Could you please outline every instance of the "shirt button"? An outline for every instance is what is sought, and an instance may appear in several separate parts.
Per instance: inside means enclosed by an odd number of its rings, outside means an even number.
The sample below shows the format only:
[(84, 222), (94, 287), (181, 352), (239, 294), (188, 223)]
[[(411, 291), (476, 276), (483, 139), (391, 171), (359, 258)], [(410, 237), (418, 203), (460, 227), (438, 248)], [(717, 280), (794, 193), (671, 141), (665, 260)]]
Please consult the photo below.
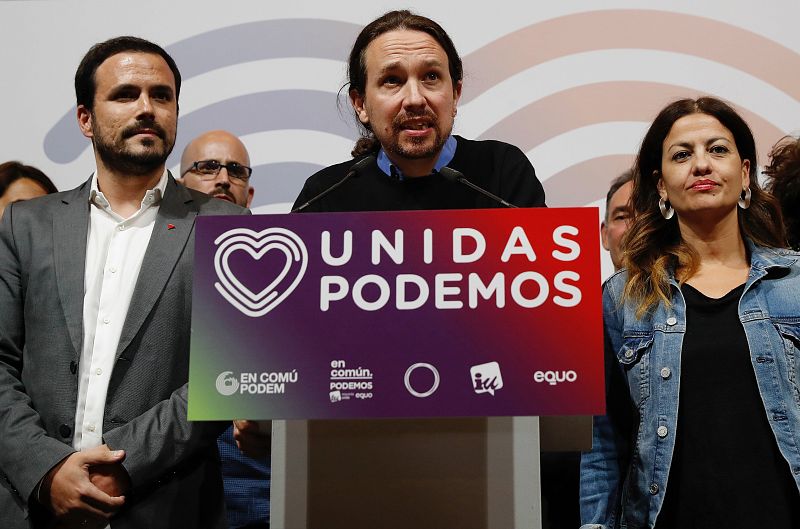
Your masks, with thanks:
[(677, 319), (673, 316), (670, 316), (666, 321), (667, 325), (672, 326), (676, 324), (677, 323)]
[(625, 351), (624, 356), (629, 359), (629, 358), (633, 357), (634, 353), (632, 350), (629, 349)]
[(111, 266), (109, 269), (109, 270), (112, 274), (115, 273), (116, 273), (117, 269), (115, 266)]
[(107, 318), (103, 318), (103, 320), (102, 320), (104, 324), (109, 324), (111, 320), (110, 319), (106, 317)]
[(666, 426), (659, 426), (657, 430), (657, 435), (662, 438), (666, 437), (668, 432), (668, 430)]
[(659, 488), (658, 484), (654, 483), (652, 483), (649, 487), (649, 491), (651, 495), (655, 495), (659, 492)]
[(90, 424), (87, 426), (87, 430), (90, 432), (94, 432), (95, 430), (95, 426), (94, 424)]
[(119, 225), (117, 228), (118, 231), (123, 231), (127, 228), (126, 227), (123, 223), (123, 225)]
[(660, 371), (660, 376), (664, 379), (668, 379), (671, 375), (671, 371), (669, 367), (662, 367)]
[(102, 370), (101, 368), (97, 368), (95, 372), (96, 372), (96, 375), (100, 375), (102, 374)]

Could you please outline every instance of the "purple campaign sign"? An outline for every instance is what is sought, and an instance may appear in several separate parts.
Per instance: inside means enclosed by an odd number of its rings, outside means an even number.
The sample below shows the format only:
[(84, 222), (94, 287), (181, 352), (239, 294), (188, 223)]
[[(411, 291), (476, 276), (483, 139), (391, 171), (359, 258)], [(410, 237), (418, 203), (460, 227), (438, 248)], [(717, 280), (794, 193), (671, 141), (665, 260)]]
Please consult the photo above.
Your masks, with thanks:
[(188, 418), (193, 420), (358, 418), (364, 417), (500, 416), (596, 414), (604, 412), (598, 213), (594, 208), (345, 213), (202, 217), (197, 220)]

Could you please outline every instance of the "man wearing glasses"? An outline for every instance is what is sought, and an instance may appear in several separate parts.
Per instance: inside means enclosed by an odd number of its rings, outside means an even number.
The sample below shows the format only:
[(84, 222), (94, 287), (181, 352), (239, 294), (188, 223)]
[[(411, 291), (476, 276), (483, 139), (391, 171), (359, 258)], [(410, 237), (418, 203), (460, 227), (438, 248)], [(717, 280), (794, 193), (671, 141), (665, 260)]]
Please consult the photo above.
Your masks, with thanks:
[(214, 197), (232, 202), (243, 207), (250, 207), (255, 189), (249, 185), (249, 179), (252, 172), (248, 153), (243, 143), (235, 136), (227, 131), (217, 130), (204, 133), (193, 140), (186, 146), (181, 159), (181, 182), (189, 188), (194, 189)]
[[(188, 187), (220, 199), (229, 201), (248, 208), (255, 192), (249, 184), (251, 172), (249, 156), (244, 144), (235, 136), (227, 131), (217, 130), (204, 133), (193, 140), (186, 146), (181, 159), (181, 182)], [(268, 447), (257, 457), (250, 457), (241, 453), (236, 445), (231, 425), (218, 439), (228, 519), (231, 529), (252, 529), (269, 527), (269, 496), (270, 474)], [(261, 440), (262, 445), (270, 443), (267, 438)]]

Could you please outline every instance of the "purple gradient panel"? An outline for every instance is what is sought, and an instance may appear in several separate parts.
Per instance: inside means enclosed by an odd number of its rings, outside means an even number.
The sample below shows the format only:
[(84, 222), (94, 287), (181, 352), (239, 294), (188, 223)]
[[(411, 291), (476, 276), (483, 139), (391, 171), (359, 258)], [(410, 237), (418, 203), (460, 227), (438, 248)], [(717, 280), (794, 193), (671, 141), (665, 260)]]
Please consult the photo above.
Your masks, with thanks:
[[(277, 215), (198, 218), (197, 227), (190, 404), (193, 391), (215, 393), (213, 376), (225, 369), (254, 373), (298, 370), (298, 382), (288, 387), (285, 395), (214, 394), (221, 404), (208, 406), (207, 418), (220, 418), (218, 409), (228, 410), (235, 401), (238, 418), (325, 418), (598, 414), (604, 411), (598, 215), (595, 208), (543, 209)], [(289, 229), (303, 240), (308, 253), (306, 272), (294, 291), (265, 315), (250, 318), (223, 298), (213, 285), (220, 282), (214, 263), (217, 236), (240, 227), (257, 232), (277, 228)], [(272, 283), (278, 295), (286, 289), (300, 265), (287, 262), (286, 252), (276, 246), (259, 255), (255, 248), (229, 252), (227, 268), (251, 294), (257, 294)], [(372, 375), (369, 397), (331, 402), (331, 368), (341, 361), (348, 369), (367, 368)], [(359, 279), (369, 275), (384, 277), (390, 296), (379, 310), (364, 310), (353, 301)], [(412, 310), (398, 310), (395, 279), (400, 274), (412, 274), (429, 286), (428, 300)], [(476, 262), (454, 262), (453, 230), (457, 228), (477, 229), (485, 241), (485, 252)], [(405, 387), (406, 369), (419, 363), (435, 366), (440, 385), (429, 397), (416, 397)], [(475, 393), (470, 367), (498, 361), (504, 386), (494, 392)], [(230, 334), (225, 353), (211, 359), (195, 339), (198, 325)], [(372, 231), (379, 231), (393, 244), (396, 230), (403, 232), (402, 263), (395, 263), (384, 250), (379, 251), (380, 263), (373, 264)], [(349, 291), (341, 300), (330, 300), (327, 311), (320, 308), (322, 277), (339, 276)], [(322, 260), (322, 231), (330, 232), (330, 255), (342, 256), (345, 231), (352, 233), (352, 256), (338, 267)], [(495, 278), (505, 300), (498, 308), (497, 293), (470, 306), (470, 284), (477, 279), (485, 286)], [(425, 365), (412, 371), (409, 378), (412, 389), (424, 393), (434, 381), (433, 373)], [(377, 301), (380, 291), (373, 277), (360, 292), (367, 306)], [(576, 245), (554, 237), (554, 230), (565, 225), (577, 227), (577, 232), (562, 235), (580, 246), (580, 256), (574, 260)], [(461, 274), (447, 277), (438, 303), (461, 308), (436, 308), (436, 275)], [(521, 250), (504, 262), (501, 257), (508, 244), (525, 249), (528, 241), (536, 257)], [(572, 299), (579, 290), (581, 299), (575, 307), (558, 306), (556, 298)], [(465, 236), (462, 253), (470, 254), (477, 247), (474, 239)], [(433, 234), (427, 245), (432, 262), (425, 263), (425, 230)], [(409, 300), (415, 299), (421, 290), (413, 283), (407, 290)], [(556, 273), (574, 274), (556, 284)], [(520, 306), (537, 298), (542, 302), (534, 307)]]

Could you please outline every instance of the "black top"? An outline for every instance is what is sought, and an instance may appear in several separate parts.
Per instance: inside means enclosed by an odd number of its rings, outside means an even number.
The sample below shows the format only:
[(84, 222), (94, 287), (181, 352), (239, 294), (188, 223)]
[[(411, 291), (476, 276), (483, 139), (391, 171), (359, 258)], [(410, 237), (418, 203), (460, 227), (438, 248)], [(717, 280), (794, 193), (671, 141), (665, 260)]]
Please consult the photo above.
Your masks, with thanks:
[[(406, 178), (402, 180), (388, 176), (374, 162), (326, 196), (302, 211), (311, 212), (354, 211), (377, 211), (490, 208), (502, 206), (462, 184), (448, 181), (437, 173), (424, 177)], [(529, 160), (521, 150), (511, 145), (496, 140), (474, 141), (455, 136), (457, 144), (454, 157), (448, 166), (463, 173), (468, 180), (513, 204), (522, 207), (545, 206), (544, 190)], [(293, 207), (299, 206), (342, 179), (358, 160), (354, 159), (324, 169), (309, 177)]]
[(656, 524), (656, 529), (729, 528), (756, 528), (787, 529), (800, 527), (800, 496), (787, 462), (780, 454), (759, 393), (745, 333), (738, 315), (738, 303), (745, 285), (738, 287), (719, 299), (709, 298), (685, 283), (682, 289), (686, 302), (686, 328), (681, 355), (679, 407), (676, 441), (664, 502)]

